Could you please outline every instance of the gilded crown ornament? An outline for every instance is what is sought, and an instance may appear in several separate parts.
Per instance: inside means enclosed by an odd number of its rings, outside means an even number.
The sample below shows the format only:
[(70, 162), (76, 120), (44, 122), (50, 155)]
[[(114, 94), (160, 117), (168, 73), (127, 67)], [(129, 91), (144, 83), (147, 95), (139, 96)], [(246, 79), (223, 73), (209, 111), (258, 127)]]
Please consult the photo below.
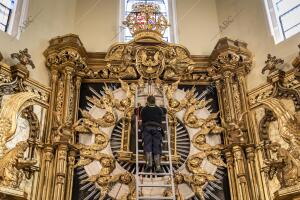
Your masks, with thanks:
[(149, 38), (153, 38), (157, 40), (161, 41), (163, 35), (164, 35), (165, 31), (168, 27), (169, 26), (167, 18), (160, 12), (160, 8), (159, 5), (155, 4), (136, 3), (132, 5), (132, 10), (128, 16), (127, 15), (126, 19), (127, 20), (122, 23), (129, 28), (130, 32), (135, 39), (136, 40)]

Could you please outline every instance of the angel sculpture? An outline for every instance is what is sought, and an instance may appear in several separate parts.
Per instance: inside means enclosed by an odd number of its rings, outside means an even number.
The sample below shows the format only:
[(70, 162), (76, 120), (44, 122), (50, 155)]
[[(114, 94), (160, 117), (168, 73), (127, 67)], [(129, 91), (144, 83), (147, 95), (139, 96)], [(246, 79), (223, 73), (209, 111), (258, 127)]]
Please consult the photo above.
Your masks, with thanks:
[[(200, 131), (197, 132), (193, 137), (192, 142), (196, 148), (203, 151), (208, 149), (212, 149), (213, 148), (212, 146), (206, 143), (206, 136), (209, 134), (218, 134), (223, 132), (224, 130), (225, 129), (217, 125), (216, 120), (217, 116), (218, 118), (218, 113), (212, 113), (205, 119), (203, 124), (201, 127)], [(214, 147), (215, 148), (223, 148), (223, 145), (220, 144), (215, 146)]]
[(82, 182), (82, 183), (89, 182), (97, 183), (97, 185), (100, 189), (100, 195), (99, 199), (104, 199), (115, 183), (120, 182), (121, 184), (125, 184), (128, 185), (129, 189), (130, 192), (120, 199), (134, 199), (135, 189), (135, 179), (133, 175), (127, 172), (115, 175), (111, 175), (111, 174), (115, 168), (116, 167), (114, 158), (112, 156), (95, 151), (87, 149), (86, 149), (82, 151), (81, 152), (80, 159), (78, 163), (77, 162), (76, 167), (87, 165), (94, 161), (94, 160), (98, 160), (100, 163), (102, 167), (97, 175), (90, 176), (89, 178), (83, 181)]
[(26, 150), (28, 147), (28, 143), (24, 141), (21, 141), (12, 149), (7, 152), (0, 160), (0, 185), (14, 188), (18, 188), (20, 185), (24, 175), (25, 169), (35, 165), (38, 162), (35, 160), (25, 160), (24, 158), (24, 154)]
[(115, 167), (115, 161), (113, 157), (107, 154), (99, 152), (99, 151), (88, 148), (82, 147), (80, 150), (80, 158), (76, 165), (75, 164), (75, 168), (87, 165), (93, 162), (94, 161), (99, 161), (102, 166), (101, 172), (107, 174), (111, 173)]
[(196, 196), (203, 200), (205, 199), (203, 190), (208, 181), (215, 181), (217, 180), (214, 176), (209, 174), (205, 172), (204, 172), (202, 173), (201, 173), (190, 175), (178, 173), (175, 174), (175, 182), (177, 185), (185, 183), (189, 185), (192, 189)]
[(168, 101), (169, 111), (169, 112), (174, 113), (178, 112), (179, 111), (183, 108), (182, 104), (177, 100), (174, 98), (174, 94), (178, 88), (178, 85), (180, 81), (180, 79), (170, 85), (166, 86), (166, 96)]
[(105, 199), (106, 196), (115, 184), (118, 183), (128, 185), (129, 191), (128, 193), (123, 195), (120, 199), (123, 200), (134, 200), (136, 196), (136, 190), (135, 177), (131, 173), (127, 172), (115, 175), (104, 175), (100, 173), (101, 174), (95, 175), (90, 177), (86, 180), (83, 182), (90, 182), (97, 183), (97, 185), (100, 189), (100, 195), (99, 199), (101, 200)]
[(89, 119), (83, 118), (81, 119), (79, 119), (73, 126), (74, 130), (81, 134), (94, 134), (95, 138), (95, 140), (94, 144), (90, 145), (77, 144), (76, 147), (79, 149), (84, 148), (82, 147), (88, 148), (88, 147), (93, 150), (100, 151), (104, 149), (107, 145), (109, 141), (109, 140), (108, 136), (102, 131), (100, 129), (99, 125), (98, 125), (94, 122), (90, 121)]
[(184, 108), (188, 107), (186, 106), (188, 105), (197, 102), (196, 98), (194, 97), (195, 95), (195, 87), (194, 87), (186, 92), (185, 97), (181, 100), (180, 101), (174, 98), (174, 94), (178, 88), (178, 85), (180, 81), (180, 79), (178, 80), (170, 85), (169, 84), (166, 88), (166, 95), (168, 102), (169, 109), (167, 110), (172, 114), (176, 114), (174, 113), (178, 112)]
[[(97, 96), (87, 97), (87, 100), (94, 104), (95, 106), (99, 108), (103, 109), (107, 108), (104, 106), (107, 106), (114, 107), (116, 103), (116, 98), (115, 100), (113, 92), (105, 83), (104, 91), (103, 95), (101, 98), (95, 97)], [(91, 90), (92, 92), (97, 93), (97, 92), (92, 89)]]
[(136, 84), (132, 84), (130, 85), (124, 81), (120, 79), (118, 80), (120, 81), (122, 90), (126, 93), (126, 98), (122, 99), (116, 106), (119, 110), (124, 111), (129, 109), (130, 110), (134, 107), (134, 103), (135, 91), (137, 88), (136, 89)]
[[(99, 199), (104, 199), (105, 197), (111, 189), (113, 185), (114, 184), (118, 181), (119, 177), (120, 176), (111, 176), (110, 174), (115, 168), (115, 160), (110, 156), (106, 154), (98, 153), (94, 155), (92, 155), (93, 159), (90, 158), (90, 160), (98, 160), (102, 166), (102, 167), (99, 173), (96, 175), (91, 176), (85, 180), (82, 181), (82, 183), (89, 182), (97, 183), (98, 187), (100, 187), (100, 195)], [(85, 165), (87, 164), (85, 162), (81, 162)]]
[(28, 50), (26, 47), (24, 50), (20, 50), (19, 53), (15, 53), (11, 54), (11, 58), (14, 58), (18, 60), (21, 65), (25, 67), (26, 65), (30, 65), (34, 70), (35, 66), (32, 60), (31, 61), (31, 56), (28, 52)]
[(204, 173), (204, 171), (201, 166), (202, 162), (205, 158), (211, 163), (217, 166), (218, 167), (225, 167), (227, 166), (223, 161), (221, 157), (221, 149), (216, 147), (217, 148), (213, 148), (206, 151), (200, 151), (200, 152), (193, 155), (188, 158), (186, 166), (187, 166), (188, 171), (195, 174), (200, 173)]
[(231, 122), (227, 124), (223, 118), (221, 116), (221, 118), (223, 122), (224, 127), (227, 132), (228, 136), (227, 139), (228, 137), (229, 142), (234, 143), (244, 143), (245, 141), (244, 132), (241, 127), (242, 127), (244, 122), (243, 123), (243, 118), (246, 113), (248, 113), (248, 111), (242, 113), (240, 117), (237, 122)]
[(102, 127), (110, 127), (114, 125), (117, 120), (117, 116), (115, 112), (114, 113), (113, 108), (105, 103), (104, 102), (104, 106), (106, 111), (104, 115), (100, 118), (95, 119), (88, 111), (84, 110), (80, 110), (82, 114), (83, 118), (86, 118)]
[(61, 118), (59, 112), (55, 111), (53, 111), (53, 123), (52, 128), (54, 131), (54, 141), (58, 142), (59, 141), (64, 140), (68, 140), (73, 138), (73, 128), (71, 124), (72, 123), (62, 123)]
[(212, 99), (207, 100), (205, 99), (198, 100), (195, 98), (191, 98), (189, 102), (189, 104), (185, 112), (184, 117), (184, 121), (187, 126), (193, 128), (200, 128), (205, 122), (205, 120), (201, 118), (198, 118), (195, 113), (196, 110), (201, 109), (207, 106), (212, 100)]

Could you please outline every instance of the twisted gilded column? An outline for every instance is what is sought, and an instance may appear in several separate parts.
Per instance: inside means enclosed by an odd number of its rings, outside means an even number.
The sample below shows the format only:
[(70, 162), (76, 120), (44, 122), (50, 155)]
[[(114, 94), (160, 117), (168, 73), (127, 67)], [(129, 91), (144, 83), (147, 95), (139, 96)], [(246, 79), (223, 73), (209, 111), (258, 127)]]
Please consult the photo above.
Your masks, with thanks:
[(251, 54), (247, 48), (247, 44), (239, 41), (234, 41), (227, 38), (219, 39), (219, 41), (212, 53), (211, 58), (212, 69), (211, 74), (216, 85), (218, 96), (223, 127), (225, 128), (224, 138), (225, 148), (225, 157), (227, 162), (231, 195), (231, 200), (257, 200), (261, 198), (256, 194), (258, 190), (257, 186), (258, 186), (256, 175), (255, 162), (255, 150), (252, 144), (252, 136), (253, 132), (251, 128), (251, 123), (248, 114), (248, 102), (246, 92), (246, 88), (245, 77), (249, 71), (252, 57)]

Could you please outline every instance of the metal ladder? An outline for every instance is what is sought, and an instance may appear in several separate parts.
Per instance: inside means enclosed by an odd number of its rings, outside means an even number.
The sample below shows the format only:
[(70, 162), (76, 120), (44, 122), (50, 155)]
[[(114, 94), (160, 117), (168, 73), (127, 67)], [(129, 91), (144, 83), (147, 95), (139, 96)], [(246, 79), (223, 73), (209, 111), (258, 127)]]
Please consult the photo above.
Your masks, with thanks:
[[(141, 160), (140, 162), (139, 158), (139, 153), (144, 151), (143, 150), (139, 150), (139, 142), (141, 142), (141, 139), (139, 139), (138, 115), (136, 115), (136, 168), (136, 172), (135, 176), (136, 180), (136, 200), (149, 199), (154, 199), (161, 200), (166, 199), (175, 200), (176, 198), (174, 180), (173, 168), (172, 163), (171, 145), (171, 140), (169, 132), (168, 120), (168, 116), (166, 112), (166, 118), (165, 116), (166, 124), (166, 130), (165, 132), (167, 136), (167, 141), (163, 141), (168, 143), (168, 152), (164, 151), (161, 153), (168, 153), (168, 161), (164, 162), (161, 162), (161, 166), (163, 164), (168, 164), (169, 166), (169, 172), (165, 173), (145, 172), (140, 172), (139, 165), (141, 163), (145, 163), (145, 161)], [(159, 188), (159, 187), (163, 188), (167, 188), (166, 189), (171, 187), (172, 192), (172, 196), (165, 197), (163, 194), (160, 196), (143, 196), (142, 193), (142, 189), (145, 188)], [(145, 184), (141, 183), (141, 179), (144, 180), (142, 179), (146, 176), (170, 176), (169, 183), (165, 184), (163, 179), (163, 184)], [(138, 87), (137, 86), (135, 97), (135, 108), (138, 108), (138, 98), (143, 96), (139, 96), (139, 92), (140, 88)], [(162, 91), (163, 101), (164, 107), (167, 108), (166, 103), (165, 95), (165, 91)]]

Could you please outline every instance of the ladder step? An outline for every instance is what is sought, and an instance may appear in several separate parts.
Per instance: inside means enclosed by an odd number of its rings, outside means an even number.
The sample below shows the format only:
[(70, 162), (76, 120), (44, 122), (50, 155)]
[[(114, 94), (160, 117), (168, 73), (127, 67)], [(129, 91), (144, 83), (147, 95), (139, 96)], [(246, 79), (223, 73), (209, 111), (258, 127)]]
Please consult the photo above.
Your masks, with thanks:
[(172, 187), (172, 185), (170, 184), (140, 184), (139, 187)]
[[(167, 140), (163, 140), (163, 143), (167, 143), (168, 141)], [(137, 140), (140, 142), (142, 142), (142, 139)]]
[[(162, 154), (165, 154), (163, 153), (168, 154), (169, 152), (165, 150), (162, 150)], [(142, 150), (138, 150), (139, 153), (144, 153), (144, 151)]]
[[(161, 165), (169, 165), (170, 164), (169, 161), (161, 161)], [(142, 164), (146, 164), (146, 161), (142, 160), (139, 160), (139, 163)]]
[(176, 199), (174, 197), (170, 197), (156, 196), (139, 196), (138, 199), (154, 199), (158, 200), (171, 199), (171, 200)]
[(169, 176), (172, 174), (168, 173), (157, 173), (145, 172), (141, 172), (137, 174), (142, 175), (151, 175), (164, 176)]

